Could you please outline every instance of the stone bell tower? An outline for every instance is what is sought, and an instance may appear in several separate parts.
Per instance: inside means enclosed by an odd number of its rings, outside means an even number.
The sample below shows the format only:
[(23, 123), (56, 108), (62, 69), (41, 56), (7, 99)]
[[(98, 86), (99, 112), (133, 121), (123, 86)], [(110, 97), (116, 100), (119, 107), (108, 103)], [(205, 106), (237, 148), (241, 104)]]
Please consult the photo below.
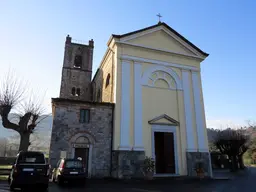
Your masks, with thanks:
[(94, 41), (90, 40), (88, 45), (77, 43), (72, 42), (72, 38), (68, 35), (66, 38), (65, 46), (64, 59), (62, 71), (61, 83), (60, 94), (60, 98), (72, 99), (78, 100), (91, 101), (91, 79), (92, 73), (93, 55)]

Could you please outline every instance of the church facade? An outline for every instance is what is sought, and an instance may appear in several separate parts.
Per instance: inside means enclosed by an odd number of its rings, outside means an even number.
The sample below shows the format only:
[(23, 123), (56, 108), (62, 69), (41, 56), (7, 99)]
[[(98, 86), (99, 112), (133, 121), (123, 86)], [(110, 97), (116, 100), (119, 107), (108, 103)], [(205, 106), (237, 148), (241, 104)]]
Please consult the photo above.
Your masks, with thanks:
[[(135, 177), (143, 176), (140, 168), (145, 156), (152, 157), (155, 161), (155, 176), (179, 176), (184, 175), (195, 176), (195, 164), (199, 161), (204, 162), (204, 169), (207, 176), (212, 175), (206, 127), (200, 68), (201, 63), (208, 55), (190, 42), (166, 24), (161, 22), (156, 25), (122, 35), (112, 35), (109, 40), (107, 50), (95, 75), (91, 81), (93, 41), (89, 41), (89, 45), (83, 45), (72, 43), (71, 38), (67, 36), (62, 77), (60, 98), (52, 99), (53, 107), (53, 129), (51, 141), (50, 162), (60, 157), (61, 153), (69, 157), (75, 157), (85, 154), (85, 162), (88, 166), (88, 176)], [(88, 123), (81, 123), (80, 118), (90, 119)], [(55, 141), (59, 134), (61, 140)], [(83, 109), (90, 109), (90, 112), (83, 111)], [(90, 114), (88, 118), (83, 114)], [(104, 143), (104, 148), (100, 147)]]

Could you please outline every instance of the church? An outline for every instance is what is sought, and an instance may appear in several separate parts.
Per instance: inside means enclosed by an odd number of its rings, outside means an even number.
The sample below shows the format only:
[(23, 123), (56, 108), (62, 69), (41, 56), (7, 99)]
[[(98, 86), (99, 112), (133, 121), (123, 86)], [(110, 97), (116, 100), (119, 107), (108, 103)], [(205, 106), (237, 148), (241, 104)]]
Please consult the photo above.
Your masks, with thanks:
[(121, 35), (112, 35), (107, 43), (107, 49), (98, 69), (92, 79), (92, 73), (94, 41), (90, 40), (88, 45), (74, 42), (70, 36), (66, 37), (64, 56), (60, 89), (60, 94), (58, 98), (52, 98), (52, 106), (53, 122), (49, 161), (55, 167), (59, 158), (76, 158), (81, 157), (88, 170), (88, 177), (109, 177), (122, 178), (127, 176), (132, 177), (143, 177), (142, 172), (140, 168), (145, 157), (150, 157), (154, 159), (155, 163), (154, 177), (173, 176), (196, 176), (195, 165), (197, 161), (203, 161), (205, 175), (211, 177), (212, 173), (207, 134), (200, 68), (201, 63), (209, 55), (200, 49), (165, 23), (160, 21), (158, 24)]

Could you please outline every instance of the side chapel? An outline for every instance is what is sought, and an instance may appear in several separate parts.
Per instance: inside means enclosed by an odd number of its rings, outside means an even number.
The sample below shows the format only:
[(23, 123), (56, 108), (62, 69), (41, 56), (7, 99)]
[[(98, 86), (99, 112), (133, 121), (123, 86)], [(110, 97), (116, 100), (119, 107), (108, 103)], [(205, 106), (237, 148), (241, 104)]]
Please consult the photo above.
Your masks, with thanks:
[(50, 163), (54, 167), (60, 157), (74, 158), (81, 157), (88, 169), (88, 177), (116, 177), (121, 178), (128, 175), (132, 177), (142, 177), (140, 166), (146, 155), (155, 159), (155, 176), (180, 176), (187, 175), (192, 176), (196, 174), (194, 170), (196, 161), (203, 161), (206, 175), (212, 176), (212, 172), (208, 144), (200, 68), (201, 63), (208, 55), (185, 38), (165, 23), (160, 21), (158, 24), (122, 35), (112, 35), (107, 44), (108, 48), (92, 81), (92, 73), (94, 41), (90, 40), (88, 45), (73, 42), (70, 36), (66, 37), (65, 49), (60, 92), (59, 98), (52, 98), (53, 123), (50, 150)]

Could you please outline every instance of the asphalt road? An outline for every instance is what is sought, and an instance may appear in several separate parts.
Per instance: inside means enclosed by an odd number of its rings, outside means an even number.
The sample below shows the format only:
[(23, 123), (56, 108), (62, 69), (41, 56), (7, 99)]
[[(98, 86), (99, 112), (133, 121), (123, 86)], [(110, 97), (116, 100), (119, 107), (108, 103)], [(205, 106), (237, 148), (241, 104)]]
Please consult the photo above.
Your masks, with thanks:
[[(48, 190), (48, 192), (70, 192), (68, 191), (77, 192), (85, 192), (83, 191), (90, 192), (99, 192), (103, 191), (104, 192), (161, 192), (161, 190), (153, 189), (145, 189), (142, 187), (138, 187), (126, 186), (114, 184), (108, 184), (92, 185), (88, 185), (84, 187), (76, 186), (70, 186), (60, 187), (55, 184), (50, 184), (50, 186)], [(9, 192), (9, 186), (6, 184), (0, 184), (0, 192)], [(35, 190), (32, 189), (28, 191), (34, 192)]]
[[(191, 183), (192, 184), (174, 185), (167, 184), (155, 185), (144, 185), (124, 184), (110, 183), (86, 185), (85, 187), (72, 186), (68, 187), (60, 187), (55, 184), (51, 183), (48, 192), (70, 192), (68, 191), (77, 192), (85, 192), (83, 191), (90, 192), (142, 192), (171, 192), (169, 191), (176, 192), (190, 192), (192, 188), (193, 190), (191, 191), (204, 192), (216, 192), (215, 190), (211, 190), (210, 188), (205, 185), (201, 185), (200, 183), (195, 184)], [(8, 184), (3, 183), (5, 184), (0, 184), (0, 192), (9, 192), (9, 188)], [(38, 191), (39, 190), (35, 190), (31, 189), (30, 192)]]
[(245, 172), (240, 173), (232, 180), (230, 180), (222, 184), (222, 186), (219, 186), (218, 191), (223, 192), (255, 192), (256, 190), (254, 185), (256, 181), (256, 169), (255, 167), (251, 167)]
[[(48, 191), (51, 192), (66, 192), (70, 191), (75, 192), (102, 192), (100, 191), (107, 192), (171, 192), (231, 192), (254, 192), (255, 190), (254, 184), (256, 179), (256, 168), (250, 168), (246, 171), (238, 174), (234, 179), (230, 180), (220, 180), (222, 181), (215, 180), (204, 182), (206, 181), (198, 181), (194, 182), (188, 181), (178, 181), (164, 182), (155, 184), (147, 183), (149, 184), (133, 183), (110, 182), (108, 181), (94, 182), (86, 184), (84, 187), (78, 186), (70, 186), (60, 187), (53, 183), (50, 184)], [(0, 192), (9, 192), (9, 187), (7, 183), (0, 183)]]

